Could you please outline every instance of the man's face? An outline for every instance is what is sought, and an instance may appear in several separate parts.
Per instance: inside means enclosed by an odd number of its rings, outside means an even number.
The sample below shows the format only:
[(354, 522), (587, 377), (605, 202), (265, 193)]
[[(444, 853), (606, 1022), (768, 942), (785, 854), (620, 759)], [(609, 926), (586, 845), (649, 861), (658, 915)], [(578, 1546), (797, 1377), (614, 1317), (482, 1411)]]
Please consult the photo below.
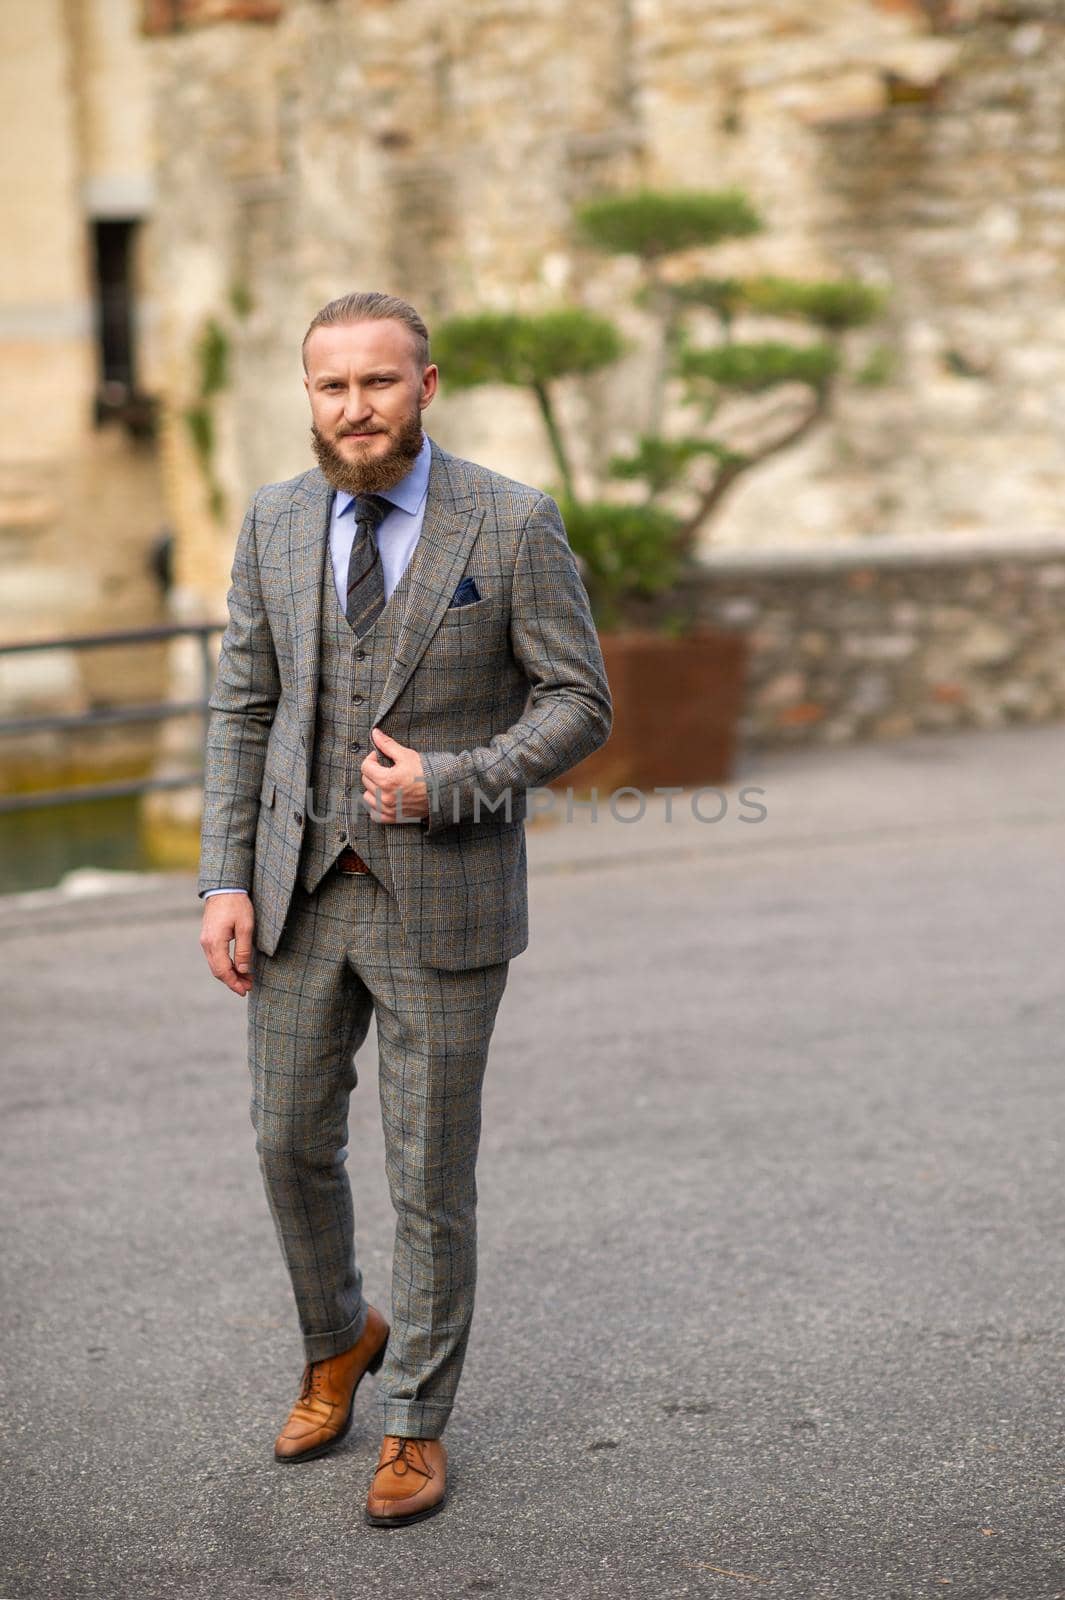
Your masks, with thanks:
[(305, 385), (311, 405), (313, 445), (323, 474), (333, 486), (350, 494), (384, 492), (407, 474), (422, 445), (421, 413), (436, 393), (438, 370), (432, 363), (420, 372), (415, 358), (413, 333), (400, 321), (379, 319), (316, 328), (307, 341)]

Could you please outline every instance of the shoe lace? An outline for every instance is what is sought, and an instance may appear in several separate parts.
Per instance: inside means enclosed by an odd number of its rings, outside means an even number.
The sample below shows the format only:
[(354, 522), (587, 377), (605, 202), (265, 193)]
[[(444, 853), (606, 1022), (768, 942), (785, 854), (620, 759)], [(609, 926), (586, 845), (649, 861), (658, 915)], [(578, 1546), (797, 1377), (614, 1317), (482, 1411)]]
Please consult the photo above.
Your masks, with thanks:
[(321, 1397), (321, 1374), (320, 1363), (308, 1363), (304, 1370), (299, 1397), (300, 1402), (308, 1402), (312, 1397)]
[(377, 1469), (378, 1472), (386, 1468), (393, 1467), (404, 1472), (411, 1469), (424, 1476), (432, 1476), (419, 1451), (412, 1449), (408, 1455), (408, 1447), (416, 1447), (417, 1441), (411, 1438), (396, 1438), (396, 1447), (386, 1460), (381, 1463)]

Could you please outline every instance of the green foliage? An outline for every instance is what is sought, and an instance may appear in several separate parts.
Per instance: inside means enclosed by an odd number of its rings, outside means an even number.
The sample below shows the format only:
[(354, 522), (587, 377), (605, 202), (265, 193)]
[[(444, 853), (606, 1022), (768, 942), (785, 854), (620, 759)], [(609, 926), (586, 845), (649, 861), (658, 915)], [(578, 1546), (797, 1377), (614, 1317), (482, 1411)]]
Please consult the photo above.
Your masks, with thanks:
[(659, 494), (681, 483), (689, 464), (700, 455), (714, 457), (720, 464), (736, 462), (744, 459), (719, 441), (709, 438), (688, 436), (676, 439), (668, 439), (660, 435), (641, 435), (634, 453), (628, 456), (614, 455), (608, 465), (609, 475), (622, 480), (644, 480), (651, 495)]
[(249, 315), (254, 308), (254, 300), (249, 286), (242, 280), (235, 280), (230, 284), (229, 295), (229, 301), (230, 307), (236, 317), (243, 320)]
[(537, 315), (490, 312), (448, 319), (433, 335), (434, 359), (439, 363), (444, 382), (460, 389), (493, 382), (522, 386), (541, 387), (560, 377), (589, 374), (615, 361), (623, 352), (624, 344), (612, 322), (578, 308), (565, 308)]
[[(214, 460), (216, 440), (215, 422), (211, 400), (230, 385), (230, 342), (228, 334), (216, 318), (210, 317), (206, 321), (195, 349), (198, 401), (184, 412), (184, 420), (205, 481), (209, 506), (214, 519), (221, 521), (225, 514), (225, 497), (216, 477)], [(234, 310), (238, 310), (238, 285), (232, 285), (230, 292), (230, 303)]]
[[(882, 312), (885, 298), (881, 291), (858, 280), (810, 282), (779, 277), (765, 276), (751, 279), (698, 277), (668, 286), (671, 297), (678, 306), (702, 305), (717, 312), (725, 320), (731, 320), (744, 311), (755, 314), (799, 317), (837, 333), (866, 325)], [(649, 297), (645, 292), (641, 299), (646, 303)]]
[(716, 312), (726, 321), (732, 320), (747, 304), (744, 281), (736, 278), (717, 279), (706, 277), (700, 277), (669, 285), (669, 294), (679, 307), (704, 306)]
[(613, 196), (586, 204), (575, 213), (578, 227), (588, 241), (601, 250), (618, 254), (637, 254), (649, 263), (669, 254), (695, 246), (711, 246), (726, 239), (744, 237), (760, 231), (763, 222), (744, 193), (736, 188), (718, 191), (663, 191), (643, 189), (628, 195)]
[(884, 344), (878, 344), (870, 353), (865, 361), (855, 374), (855, 381), (864, 387), (878, 387), (889, 381), (895, 370), (896, 364), (896, 353), (892, 347)]
[(198, 390), (201, 398), (206, 399), (222, 390), (228, 385), (230, 348), (228, 336), (216, 320), (211, 317), (206, 323), (197, 346), (197, 359), (199, 378)]
[(676, 583), (684, 562), (679, 517), (659, 507), (562, 500), (560, 504), (571, 546), (583, 561), (585, 580), (597, 621), (603, 626), (614, 626), (623, 614), (626, 599), (633, 597), (649, 598), (667, 591)]
[(220, 522), (225, 514), (225, 496), (216, 478), (214, 469), (215, 427), (213, 414), (208, 404), (202, 401), (184, 411), (184, 420), (205, 481), (209, 506), (213, 517)]
[(214, 422), (210, 409), (203, 403), (186, 409), (184, 419), (196, 454), (201, 466), (206, 472), (210, 470), (213, 458), (215, 439)]
[(667, 613), (658, 621), (655, 631), (664, 637), (677, 639), (682, 637), (690, 631), (693, 625), (693, 618), (689, 609), (675, 610)]
[(770, 315), (797, 316), (837, 332), (866, 325), (883, 311), (884, 294), (874, 287), (854, 279), (807, 282), (780, 277), (764, 276), (744, 281), (740, 287), (743, 300), (750, 311)]
[(686, 348), (680, 356), (680, 368), (683, 376), (693, 380), (709, 380), (718, 385), (748, 393), (759, 393), (786, 381), (800, 381), (821, 392), (838, 369), (840, 358), (835, 348), (825, 344), (798, 346), (780, 342), (725, 343), (712, 348)]
[[(539, 315), (492, 311), (450, 319), (434, 334), (434, 352), (445, 382), (459, 389), (492, 382), (526, 387), (535, 397), (558, 470), (561, 505), (571, 545), (580, 558), (597, 620), (604, 627), (646, 614), (646, 602), (675, 589), (690, 560), (697, 531), (715, 513), (735, 479), (802, 436), (826, 409), (834, 379), (842, 366), (844, 333), (869, 324), (883, 309), (884, 294), (854, 278), (810, 282), (766, 275), (751, 278), (702, 276), (675, 282), (659, 265), (667, 255), (757, 234), (764, 223), (743, 191), (641, 191), (586, 203), (575, 216), (583, 240), (606, 253), (636, 255), (643, 262), (642, 285), (635, 298), (657, 324), (642, 432), (630, 452), (612, 456), (605, 469), (612, 479), (641, 487), (643, 503), (581, 502), (575, 492), (568, 440), (557, 413), (551, 387), (557, 379), (597, 372), (622, 356), (626, 346), (612, 322), (574, 306)], [(714, 414), (732, 393), (759, 394), (796, 381), (813, 390), (813, 404), (750, 452), (739, 452), (709, 434)], [(734, 342), (731, 327), (740, 314), (797, 318), (821, 332), (816, 342)], [(682, 438), (665, 436), (669, 379), (676, 380), (681, 398), (700, 418)], [(883, 347), (869, 358), (858, 381), (883, 381), (890, 368)], [(706, 321), (689, 315), (703, 308), (718, 318), (720, 343), (694, 344)], [(690, 505), (683, 516), (663, 508), (661, 498), (684, 490)], [(679, 615), (659, 621), (666, 631), (687, 621)]]

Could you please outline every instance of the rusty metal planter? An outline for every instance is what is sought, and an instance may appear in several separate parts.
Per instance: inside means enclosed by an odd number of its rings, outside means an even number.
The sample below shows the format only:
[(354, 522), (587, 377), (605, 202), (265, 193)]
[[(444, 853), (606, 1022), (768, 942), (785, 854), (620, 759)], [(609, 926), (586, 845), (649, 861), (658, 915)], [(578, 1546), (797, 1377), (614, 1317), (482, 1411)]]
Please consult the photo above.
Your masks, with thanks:
[(627, 785), (650, 791), (656, 786), (688, 786), (725, 781), (731, 776), (736, 755), (738, 722), (742, 708), (747, 652), (747, 637), (739, 633), (702, 629), (677, 638), (638, 630), (601, 635), (601, 644), (614, 703), (614, 726), (605, 745), (558, 781), (576, 790), (596, 787), (602, 794)]

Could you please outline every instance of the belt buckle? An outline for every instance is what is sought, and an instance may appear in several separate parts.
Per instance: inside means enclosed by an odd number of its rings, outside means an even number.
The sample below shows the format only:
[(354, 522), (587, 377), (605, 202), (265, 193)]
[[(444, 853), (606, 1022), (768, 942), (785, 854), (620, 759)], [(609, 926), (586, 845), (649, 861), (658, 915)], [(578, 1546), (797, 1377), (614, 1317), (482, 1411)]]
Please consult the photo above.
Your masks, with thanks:
[(337, 860), (337, 868), (343, 875), (367, 875), (370, 869), (358, 854), (351, 847), (346, 847), (340, 854)]

